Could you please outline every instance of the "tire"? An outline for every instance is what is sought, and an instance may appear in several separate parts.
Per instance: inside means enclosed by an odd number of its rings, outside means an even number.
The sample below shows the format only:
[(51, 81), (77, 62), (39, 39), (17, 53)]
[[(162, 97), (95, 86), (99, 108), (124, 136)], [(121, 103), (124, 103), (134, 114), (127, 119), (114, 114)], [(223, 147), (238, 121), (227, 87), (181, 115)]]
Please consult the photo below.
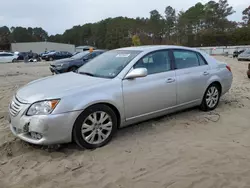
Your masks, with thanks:
[[(207, 89), (204, 95), (201, 105), (200, 104), (200, 109), (203, 111), (210, 111), (215, 109), (218, 105), (220, 99), (221, 93), (221, 89), (219, 85), (215, 83), (212, 83)], [(217, 90), (217, 94), (216, 96), (216, 92)]]
[[(110, 141), (117, 130), (117, 117), (115, 113), (111, 108), (106, 105), (101, 104), (97, 104), (90, 107), (83, 111), (79, 116), (76, 121), (74, 125), (73, 132), (73, 138), (77, 145), (83, 148), (89, 149), (93, 149), (104, 146), (105, 145)], [(101, 112), (103, 115), (103, 123), (100, 122), (101, 118)], [(100, 137), (102, 140), (98, 141)], [(97, 119), (97, 122), (93, 121)], [(81, 132), (84, 131), (83, 133)]]
[(68, 69), (68, 72), (72, 72), (77, 70), (78, 68), (75, 66), (71, 67)]
[(52, 56), (51, 58), (50, 56), (49, 61), (53, 61), (54, 60)]
[(249, 80), (250, 79), (250, 75), (248, 75)]
[(17, 62), (17, 59), (13, 59), (12, 62), (13, 63)]

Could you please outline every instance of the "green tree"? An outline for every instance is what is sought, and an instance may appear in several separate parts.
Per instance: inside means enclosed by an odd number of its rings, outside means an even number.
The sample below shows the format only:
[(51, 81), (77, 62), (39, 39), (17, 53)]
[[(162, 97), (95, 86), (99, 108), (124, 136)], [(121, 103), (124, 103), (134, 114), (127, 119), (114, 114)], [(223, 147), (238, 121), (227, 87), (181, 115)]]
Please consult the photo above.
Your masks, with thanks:
[(10, 47), (10, 31), (8, 27), (6, 26), (2, 26), (4, 27), (0, 27), (0, 50), (8, 50)]
[(174, 31), (177, 18), (176, 15), (176, 11), (171, 6), (167, 6), (165, 10), (165, 34), (166, 34), (165, 36), (167, 40), (166, 42), (168, 43), (172, 43), (171, 35), (172, 36), (173, 36), (175, 31)]
[(242, 20), (243, 20), (244, 25), (249, 25), (250, 23), (250, 6), (248, 7), (247, 8), (243, 10), (242, 14), (243, 14)]

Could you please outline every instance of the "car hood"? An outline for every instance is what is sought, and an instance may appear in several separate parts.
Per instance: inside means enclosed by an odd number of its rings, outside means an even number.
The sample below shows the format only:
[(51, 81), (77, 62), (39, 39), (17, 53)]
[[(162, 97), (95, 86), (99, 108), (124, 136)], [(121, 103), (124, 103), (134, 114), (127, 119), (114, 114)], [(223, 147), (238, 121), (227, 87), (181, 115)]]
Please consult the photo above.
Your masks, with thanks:
[(77, 62), (82, 60), (70, 58), (64, 58), (66, 59), (57, 60), (51, 63), (51, 65), (58, 65), (64, 63), (72, 63)]
[(61, 64), (67, 62), (69, 62), (75, 59), (69, 58), (65, 58), (63, 59), (57, 60), (51, 63), (51, 65), (56, 65)]
[(246, 53), (242, 53), (238, 55), (240, 56), (238, 57), (249, 57), (250, 55), (250, 54)]
[(105, 82), (109, 81), (109, 79), (100, 78), (69, 72), (71, 73), (65, 73), (47, 77), (36, 80), (29, 83), (17, 91), (17, 96), (25, 101), (29, 103), (32, 103), (41, 100), (50, 99), (61, 98), (70, 94), (75, 93), (81, 91), (79, 90), (88, 89), (102, 84)]

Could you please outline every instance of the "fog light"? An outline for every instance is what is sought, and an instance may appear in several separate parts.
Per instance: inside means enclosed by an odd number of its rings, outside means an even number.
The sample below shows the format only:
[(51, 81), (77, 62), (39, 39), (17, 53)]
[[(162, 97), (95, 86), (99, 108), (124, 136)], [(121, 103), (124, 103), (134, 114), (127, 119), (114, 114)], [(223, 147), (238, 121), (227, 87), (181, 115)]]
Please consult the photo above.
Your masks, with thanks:
[(38, 140), (42, 139), (42, 134), (35, 132), (30, 132), (30, 136), (34, 139)]

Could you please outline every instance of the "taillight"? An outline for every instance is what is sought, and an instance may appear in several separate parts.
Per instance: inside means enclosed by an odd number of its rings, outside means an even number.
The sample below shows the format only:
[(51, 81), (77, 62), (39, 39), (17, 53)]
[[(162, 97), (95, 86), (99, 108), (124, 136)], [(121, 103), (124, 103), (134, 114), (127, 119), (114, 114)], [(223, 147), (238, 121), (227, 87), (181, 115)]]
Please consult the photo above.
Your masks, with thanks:
[(226, 67), (231, 73), (231, 69), (230, 66), (227, 65)]

